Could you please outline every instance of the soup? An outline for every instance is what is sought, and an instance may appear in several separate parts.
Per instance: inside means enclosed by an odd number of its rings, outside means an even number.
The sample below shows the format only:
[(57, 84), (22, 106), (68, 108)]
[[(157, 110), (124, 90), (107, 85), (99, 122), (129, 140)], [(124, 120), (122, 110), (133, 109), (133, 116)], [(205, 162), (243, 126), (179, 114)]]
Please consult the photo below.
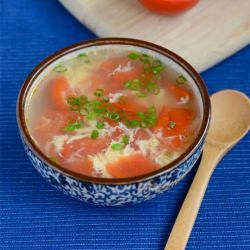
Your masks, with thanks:
[(201, 119), (200, 109), (194, 89), (185, 75), (178, 72), (155, 57), (141, 52), (124, 49), (113, 49), (109, 48), (80, 53), (71, 58), (65, 59), (56, 64), (41, 77), (29, 98), (26, 110), (26, 122), (30, 133), (34, 141), (43, 153), (53, 161), (72, 171), (93, 177), (112, 178), (123, 178), (137, 176), (154, 171), (170, 163), (182, 154), (194, 140), (200, 127)]

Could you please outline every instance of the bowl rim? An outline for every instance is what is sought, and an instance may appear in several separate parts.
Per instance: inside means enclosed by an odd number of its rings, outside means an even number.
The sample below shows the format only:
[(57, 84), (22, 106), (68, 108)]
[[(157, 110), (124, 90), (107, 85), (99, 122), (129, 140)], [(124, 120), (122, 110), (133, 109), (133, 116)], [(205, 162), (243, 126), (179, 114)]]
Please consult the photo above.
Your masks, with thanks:
[[(207, 133), (211, 117), (211, 105), (208, 91), (199, 73), (187, 62), (184, 59), (173, 52), (163, 47), (146, 41), (128, 38), (109, 37), (111, 38), (98, 38), (76, 43), (59, 50), (46, 58), (37, 65), (31, 72), (25, 80), (19, 92), (16, 109), (17, 121), (21, 137), (36, 156), (40, 160), (53, 169), (76, 180), (81, 181), (98, 184), (107, 184), (111, 185), (124, 184), (131, 184), (140, 182), (160, 176), (175, 169), (183, 163), (194, 153), (203, 141)], [(193, 79), (199, 90), (203, 105), (203, 117), (199, 132), (189, 147), (177, 159), (155, 171), (145, 174), (133, 177), (123, 178), (105, 178), (93, 177), (78, 173), (76, 173), (54, 162), (45, 155), (34, 142), (28, 130), (25, 119), (24, 105), (26, 100), (27, 95), (31, 87), (38, 75), (52, 63), (65, 55), (80, 49), (91, 47), (97, 47), (101, 45), (120, 45), (130, 45), (148, 49), (158, 53), (168, 58), (181, 66), (189, 75)]]

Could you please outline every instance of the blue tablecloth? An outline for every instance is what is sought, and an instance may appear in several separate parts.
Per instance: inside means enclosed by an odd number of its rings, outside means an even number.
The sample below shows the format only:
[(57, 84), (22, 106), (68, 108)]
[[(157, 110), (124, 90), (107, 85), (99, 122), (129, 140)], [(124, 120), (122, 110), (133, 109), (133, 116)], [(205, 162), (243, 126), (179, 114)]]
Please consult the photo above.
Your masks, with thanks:
[[(137, 205), (118, 208), (100, 207), (91, 206), (65, 196), (47, 184), (35, 170), (25, 155), (18, 133), (15, 115), (15, 108), (17, 95), (23, 81), (32, 68), (41, 60), (56, 50), (73, 43), (95, 37), (92, 33), (79, 23), (55, 0), (0, 0), (0, 18), (1, 22), (0, 33), (0, 116), (0, 214), (0, 249), (131, 249), (162, 249), (168, 237), (178, 211), (189, 186), (194, 175), (194, 171), (174, 188), (153, 200)], [(212, 178), (191, 236), (187, 249), (250, 249), (250, 136), (248, 135), (225, 157), (216, 170)], [(211, 94), (219, 90), (229, 88), (241, 90), (250, 96), (250, 45), (228, 59), (202, 74)]]

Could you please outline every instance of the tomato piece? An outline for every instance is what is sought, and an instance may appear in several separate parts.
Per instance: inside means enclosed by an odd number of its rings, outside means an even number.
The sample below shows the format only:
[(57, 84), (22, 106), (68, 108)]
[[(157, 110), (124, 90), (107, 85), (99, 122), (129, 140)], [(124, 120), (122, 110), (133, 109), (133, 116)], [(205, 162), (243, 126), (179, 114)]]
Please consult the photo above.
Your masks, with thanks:
[(116, 103), (113, 103), (113, 107), (114, 106), (117, 108), (126, 112), (140, 112), (138, 111), (144, 112), (146, 111), (146, 107), (142, 104), (136, 101), (132, 98), (127, 96), (121, 96)]
[(191, 97), (191, 93), (187, 90), (183, 88), (177, 86), (173, 84), (169, 84), (168, 86), (167, 84), (167, 90), (174, 96), (176, 100), (180, 101), (185, 100), (189, 100)]
[(68, 106), (66, 102), (67, 97), (72, 94), (70, 88), (69, 83), (66, 77), (62, 76), (59, 76), (52, 80), (51, 87), (51, 97), (54, 104), (57, 109), (63, 110), (68, 109)]
[(113, 58), (112, 60), (108, 60), (101, 63), (100, 66), (101, 71), (105, 72), (105, 75), (107, 75), (109, 79), (107, 85), (105, 85), (105, 90), (109, 93), (113, 93), (119, 90), (123, 89), (123, 83), (129, 80), (131, 80), (139, 77), (142, 73), (142, 65), (138, 64), (135, 62), (132, 63), (129, 59), (130, 58)]
[[(161, 111), (158, 117), (157, 122), (155, 129), (157, 130), (162, 129), (162, 136), (166, 138), (167, 139), (163, 141), (167, 144), (174, 147), (179, 147), (182, 143), (181, 136), (185, 135), (187, 131), (187, 129), (193, 117), (193, 113), (190, 109), (184, 108), (169, 108), (165, 106), (164, 106)], [(172, 128), (170, 125), (171, 122), (174, 122), (174, 126)]]
[[(146, 111), (146, 107), (141, 104), (138, 103), (131, 99), (127, 99), (127, 96), (126, 98), (126, 102), (118, 102), (120, 101), (113, 103), (103, 103), (102, 106), (106, 108), (111, 112), (115, 112), (119, 114), (121, 118), (125, 119), (126, 120), (132, 120), (134, 119), (139, 120), (140, 118), (137, 113), (138, 111), (144, 112)], [(106, 121), (112, 126), (117, 126), (119, 122), (106, 118)]]
[(150, 11), (155, 12), (161, 14), (176, 14), (184, 11), (189, 9), (199, 2), (199, 0), (139, 0), (143, 6), (150, 10)]
[(49, 109), (48, 108), (39, 118), (38, 120), (37, 118), (32, 126), (32, 130), (34, 138), (40, 143), (43, 144), (54, 135), (55, 135), (63, 131), (63, 129), (70, 120), (74, 121), (77, 117), (77, 114), (75, 114), (69, 111), (57, 111)]
[(75, 172), (89, 176), (93, 176), (94, 170), (92, 161), (88, 160), (84, 160), (86, 161), (80, 161), (74, 162), (67, 167), (72, 171)]
[(151, 172), (157, 170), (160, 166), (141, 154), (133, 154), (135, 155), (121, 157), (120, 159), (113, 163), (108, 164), (106, 168), (107, 168), (108, 173), (114, 178), (124, 178), (137, 176)]
[(100, 152), (108, 146), (109, 140), (108, 138), (100, 138), (94, 139), (86, 137), (80, 139), (74, 140), (69, 143), (64, 144), (63, 148), (60, 153), (63, 158), (66, 159), (73, 155), (74, 154), (76, 158), (81, 158), (85, 156), (92, 155)]

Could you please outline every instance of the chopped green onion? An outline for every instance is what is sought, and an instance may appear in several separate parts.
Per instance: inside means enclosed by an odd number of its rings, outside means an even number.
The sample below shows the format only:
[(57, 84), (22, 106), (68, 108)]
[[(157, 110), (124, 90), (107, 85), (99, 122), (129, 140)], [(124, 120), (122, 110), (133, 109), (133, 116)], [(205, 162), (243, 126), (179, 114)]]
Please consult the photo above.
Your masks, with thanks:
[(134, 90), (140, 90), (141, 86), (141, 82), (140, 79), (135, 79), (127, 81), (123, 84), (124, 88)]
[(65, 66), (61, 65), (57, 65), (53, 70), (56, 72), (60, 73), (68, 71), (67, 70), (67, 68)]
[(82, 105), (86, 104), (88, 100), (86, 96), (81, 96), (79, 97), (70, 97), (67, 99), (67, 103), (70, 105)]
[(90, 61), (88, 56), (84, 53), (80, 53), (77, 57), (77, 58), (85, 63), (89, 63)]
[(151, 72), (152, 70), (152, 66), (150, 61), (149, 60), (145, 60), (143, 63), (144, 71), (147, 72)]
[(131, 80), (131, 89), (134, 90), (139, 90), (141, 86), (141, 81), (138, 79), (133, 79), (135, 80)]
[(54, 156), (50, 156), (49, 159), (54, 162), (58, 162), (57, 158)]
[(176, 80), (177, 83), (180, 84), (184, 84), (187, 80), (183, 75), (180, 75)]
[(89, 120), (93, 120), (97, 118), (98, 116), (96, 112), (89, 112), (86, 116), (87, 119)]
[(120, 143), (114, 143), (111, 145), (111, 149), (116, 150), (120, 150), (124, 148), (124, 144)]
[(139, 92), (137, 95), (138, 97), (143, 98), (147, 96), (147, 94), (145, 93)]
[(83, 122), (81, 121), (76, 121), (74, 122), (70, 122), (64, 127), (64, 131), (71, 132), (77, 130), (75, 129), (79, 129), (83, 127)]
[(119, 114), (114, 112), (110, 112), (108, 115), (111, 120), (118, 121), (120, 118)]
[(126, 81), (126, 83), (125, 81), (123, 85), (125, 89), (129, 89), (131, 85), (130, 81)]
[(122, 141), (125, 145), (129, 143), (129, 136), (127, 135), (123, 135), (122, 140)]
[(153, 94), (158, 95), (160, 93), (160, 89), (159, 85), (154, 82), (150, 81), (148, 81), (147, 84), (147, 86), (146, 86), (149, 92)]
[(107, 112), (107, 109), (103, 107), (99, 107), (101, 108), (94, 108), (94, 112), (98, 115), (102, 114)]
[(96, 128), (99, 129), (103, 129), (105, 126), (105, 124), (101, 122), (98, 121), (96, 125)]
[(140, 124), (141, 127), (143, 128), (147, 127), (151, 127), (155, 126), (157, 120), (157, 116), (156, 111), (154, 106), (150, 106), (152, 107), (149, 107), (147, 111), (146, 111), (144, 115), (146, 116), (142, 119), (142, 120)]
[(99, 134), (100, 133), (96, 130), (93, 130), (91, 134), (91, 138), (94, 139), (98, 138)]
[(125, 124), (128, 128), (135, 128), (139, 126), (140, 122), (137, 120), (127, 120), (126, 119)]
[(140, 61), (145, 62), (147, 59), (148, 61), (149, 55), (145, 54), (141, 54), (140, 59)]
[(96, 89), (94, 93), (94, 94), (96, 97), (100, 97), (103, 96), (104, 92), (104, 90), (102, 89)]
[(105, 103), (109, 102), (109, 98), (108, 97), (104, 97), (102, 100), (102, 102), (106, 102)]
[(145, 114), (142, 112), (137, 112), (138, 116), (142, 119), (146, 118), (145, 117)]
[(152, 67), (154, 68), (161, 67), (162, 66), (162, 62), (159, 60), (154, 60), (152, 63)]
[(176, 126), (176, 122), (172, 121), (171, 120), (168, 124), (168, 127), (172, 129)]
[(133, 52), (128, 55), (129, 58), (134, 60), (139, 58), (141, 56), (137, 53)]

